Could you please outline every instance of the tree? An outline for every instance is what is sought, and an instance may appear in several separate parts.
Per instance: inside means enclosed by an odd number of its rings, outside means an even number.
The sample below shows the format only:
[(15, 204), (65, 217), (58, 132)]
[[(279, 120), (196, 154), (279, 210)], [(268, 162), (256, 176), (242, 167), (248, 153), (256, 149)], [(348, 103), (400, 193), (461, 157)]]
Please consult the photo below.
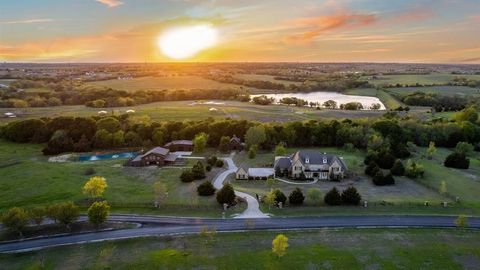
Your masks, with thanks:
[(378, 170), (375, 175), (374, 175), (372, 179), (374, 184), (380, 186), (386, 185), (384, 183), (384, 179), (385, 177), (382, 171), (380, 170)]
[(395, 156), (394, 156), (387, 151), (383, 150), (385, 151), (381, 151), (378, 155), (378, 157), (376, 161), (379, 167), (383, 169), (391, 169), (393, 166), (395, 162)]
[(36, 207), (29, 209), (28, 214), (29, 212), (29, 216), (33, 222), (37, 225), (40, 225), (43, 221), (46, 214), (46, 209), (43, 207)]
[(405, 168), (403, 164), (400, 159), (397, 159), (394, 164), (390, 171), (391, 171), (391, 174), (397, 176), (403, 176), (405, 172)]
[(469, 106), (471, 107), (466, 108), (459, 112), (455, 113), (454, 117), (457, 122), (459, 122), (468, 121), (472, 123), (476, 123), (478, 119), (478, 114), (477, 109), (473, 106)]
[(93, 198), (98, 198), (102, 196), (105, 190), (108, 186), (105, 178), (103, 177), (97, 176), (93, 176), (86, 182), (83, 188), (83, 193)]
[(248, 158), (250, 159), (254, 159), (256, 156), (258, 148), (257, 145), (252, 145), (249, 149), (248, 154)]
[(278, 189), (274, 189), (276, 190), (273, 190), (273, 194), (275, 195), (275, 203), (277, 203), (277, 204), (281, 202), (283, 206), (284, 205), (285, 205), (287, 198), (283, 192)]
[(192, 170), (188, 169), (189, 170), (184, 170), (181, 175), (180, 177), (181, 181), (186, 183), (191, 182), (195, 180), (194, 175), (192, 172)]
[(256, 126), (250, 127), (247, 131), (245, 135), (245, 141), (248, 147), (250, 147), (254, 145), (258, 145), (258, 146), (262, 144), (266, 141), (266, 133), (265, 129), (263, 125), (258, 125)]
[(341, 197), (344, 204), (351, 205), (357, 205), (360, 203), (361, 197), (356, 188), (352, 186), (350, 186), (342, 192)]
[(285, 156), (286, 154), (286, 150), (283, 144), (280, 144), (275, 147), (275, 153), (274, 151), (275, 156)]
[(235, 199), (235, 195), (233, 187), (229, 184), (226, 184), (217, 192), (216, 199), (219, 204), (223, 204), (225, 203), (230, 205), (234, 203)]
[(221, 159), (219, 159), (215, 162), (215, 166), (219, 168), (223, 167), (224, 165), (224, 161)]
[(204, 162), (198, 161), (197, 162), (194, 166), (193, 166), (191, 171), (193, 175), (193, 178), (196, 180), (204, 179), (206, 177), (205, 170), (203, 163)]
[(97, 130), (93, 139), (93, 144), (95, 148), (109, 148), (112, 146), (113, 140), (113, 135), (106, 130), (104, 129), (99, 129), (101, 130)]
[(405, 176), (409, 177), (410, 178), (414, 178), (423, 177), (424, 173), (424, 170), (422, 165), (417, 163), (412, 160), (409, 159), (405, 168)]
[(458, 142), (455, 148), (455, 152), (459, 154), (467, 156), (473, 152), (474, 148), (474, 146), (473, 145), (466, 142)]
[(341, 205), (342, 201), (342, 198), (340, 194), (336, 188), (334, 187), (325, 195), (324, 200), (324, 202), (328, 205)]
[(322, 194), (320, 190), (321, 189), (316, 188), (309, 188), (307, 192), (307, 202), (314, 204), (318, 204), (321, 202), (322, 198)]
[(430, 140), (429, 146), (427, 150), (427, 157), (428, 159), (432, 159), (433, 156), (436, 152), (437, 151), (435, 146), (435, 142), (431, 141)]
[(116, 118), (112, 117), (104, 117), (106, 118), (101, 118), (101, 119), (97, 121), (96, 126), (97, 126), (97, 130), (105, 130), (110, 133), (114, 133), (122, 129), (119, 121)]
[(301, 189), (297, 188), (296, 188), (290, 193), (289, 198), (289, 203), (293, 205), (299, 205), (303, 204), (305, 197), (302, 192)]
[(88, 208), (87, 213), (89, 222), (97, 226), (103, 223), (107, 220), (110, 211), (110, 207), (107, 201), (102, 201), (100, 202), (95, 202)]
[(196, 135), (193, 141), (194, 146), (194, 150), (192, 150), (196, 153), (202, 153), (206, 150), (205, 149), (209, 136), (205, 133), (203, 132)]
[(153, 132), (152, 136), (152, 140), (155, 145), (163, 145), (164, 143), (164, 134), (163, 129), (159, 128), (156, 128)]
[(68, 228), (69, 228), (70, 224), (71, 224), (77, 220), (79, 216), (79, 208), (72, 202), (63, 202), (65, 203), (60, 203), (55, 205), (54, 207), (54, 211), (51, 213), (55, 216), (52, 218), (62, 224)]
[(4, 213), (2, 214), (1, 219), (2, 224), (10, 231), (18, 233), (21, 237), (23, 236), (23, 232), (26, 227), (28, 223), (29, 219), (28, 213), (22, 208), (17, 207), (13, 207), (8, 210)]
[(197, 189), (198, 195), (203, 196), (210, 196), (214, 194), (216, 190), (210, 181), (206, 181), (198, 186)]
[(365, 169), (365, 174), (373, 177), (380, 169), (376, 163), (377, 162), (373, 161), (368, 164), (368, 165)]
[(219, 150), (224, 153), (229, 151), (230, 149), (229, 145), (230, 143), (230, 137), (228, 136), (222, 136), (220, 139), (219, 146)]
[(336, 109), (337, 107), (337, 102), (336, 102), (333, 100), (328, 100), (323, 103), (323, 107), (327, 108), (328, 109)]
[(275, 204), (276, 200), (276, 194), (275, 194), (273, 189), (271, 189), (271, 191), (267, 193), (264, 199), (264, 202), (269, 206), (269, 210), (271, 206)]
[(455, 225), (459, 228), (463, 228), (461, 229), (468, 227), (468, 220), (467, 216), (462, 214), (463, 215), (459, 215), (455, 221)]
[(447, 167), (462, 169), (468, 169), (469, 167), (470, 161), (464, 154), (460, 154), (455, 152), (447, 156), (444, 162), (444, 166)]
[(167, 199), (168, 195), (168, 189), (167, 185), (159, 181), (158, 181), (154, 183), (153, 187), (155, 195), (155, 202), (157, 207)]
[(286, 251), (289, 246), (288, 242), (288, 238), (284, 235), (282, 234), (280, 234), (276, 236), (272, 242), (272, 253), (279, 258), (285, 255), (286, 253)]
[(83, 135), (82, 133), (81, 137), (78, 142), (73, 144), (73, 150), (76, 152), (87, 152), (92, 150), (92, 142), (88, 140), (84, 133)]
[(123, 147), (125, 145), (124, 132), (121, 130), (119, 130), (111, 135), (112, 137), (112, 146), (115, 147)]

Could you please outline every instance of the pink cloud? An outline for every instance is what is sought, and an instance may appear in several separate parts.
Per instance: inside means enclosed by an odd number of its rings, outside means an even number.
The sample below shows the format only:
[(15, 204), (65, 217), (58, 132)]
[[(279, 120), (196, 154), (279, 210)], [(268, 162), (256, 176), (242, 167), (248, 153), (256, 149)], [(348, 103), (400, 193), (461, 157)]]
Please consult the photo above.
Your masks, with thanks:
[(106, 5), (111, 8), (112, 8), (125, 4), (119, 0), (96, 0), (96, 1)]

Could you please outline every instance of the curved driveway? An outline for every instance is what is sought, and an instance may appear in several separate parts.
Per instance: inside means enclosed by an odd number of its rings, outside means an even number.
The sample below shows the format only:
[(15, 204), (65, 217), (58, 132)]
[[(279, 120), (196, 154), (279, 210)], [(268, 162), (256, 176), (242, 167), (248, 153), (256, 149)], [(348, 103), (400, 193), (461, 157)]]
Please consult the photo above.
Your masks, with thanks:
[[(93, 242), (141, 237), (199, 233), (202, 228), (206, 226), (214, 228), (219, 232), (226, 232), (250, 230), (294, 230), (324, 228), (358, 228), (391, 227), (451, 228), (455, 227), (455, 216), (336, 216), (314, 217), (270, 218), (242, 220), (238, 219), (216, 219), (194, 218), (178, 218), (131, 215), (114, 215), (109, 218), (110, 221), (142, 223), (144, 226), (140, 228), (97, 232), (53, 237), (0, 244), (0, 252), (19, 252), (57, 246)], [(468, 222), (470, 228), (480, 229), (480, 217), (469, 217)]]
[[(247, 209), (242, 213), (234, 217), (236, 218), (268, 218), (268, 215), (260, 211), (259, 204), (256, 198), (246, 193), (238, 191), (234, 191), (236, 196), (241, 197), (245, 199), (247, 203)], [(213, 182), (213, 186), (217, 189), (221, 189), (226, 178), (231, 174), (235, 173), (238, 169), (231, 157), (222, 159), (228, 164), (228, 169), (220, 174), (215, 178)]]

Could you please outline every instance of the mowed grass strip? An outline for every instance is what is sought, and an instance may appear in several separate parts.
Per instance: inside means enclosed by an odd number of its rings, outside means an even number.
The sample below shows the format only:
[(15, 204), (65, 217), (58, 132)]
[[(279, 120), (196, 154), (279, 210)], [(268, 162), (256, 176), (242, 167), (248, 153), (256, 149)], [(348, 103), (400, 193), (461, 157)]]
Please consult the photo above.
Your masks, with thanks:
[[(153, 237), (61, 247), (18, 254), (10, 254), (0, 255), (1, 265), (11, 269), (34, 269), (42, 265), (48, 269), (62, 269), (74, 266), (84, 269), (312, 269), (476, 269), (480, 260), (480, 235), (474, 231), (462, 230), (420, 229), (342, 229), (340, 230), (314, 230), (298, 232), (281, 232), (288, 237), (289, 247), (283, 257), (279, 258), (271, 253), (272, 240), (279, 232), (221, 233), (210, 238), (197, 235), (181, 237)], [(253, 227), (256, 221), (251, 221)]]

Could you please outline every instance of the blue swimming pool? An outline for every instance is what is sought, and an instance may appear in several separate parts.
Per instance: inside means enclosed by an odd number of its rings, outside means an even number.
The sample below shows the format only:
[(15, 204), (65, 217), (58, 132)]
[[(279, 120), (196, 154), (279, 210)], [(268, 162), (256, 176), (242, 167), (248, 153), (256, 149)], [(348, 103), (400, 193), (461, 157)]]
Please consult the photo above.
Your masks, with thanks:
[(79, 156), (79, 161), (94, 161), (112, 159), (123, 159), (135, 157), (138, 153), (136, 152), (126, 152), (122, 153), (112, 153), (108, 154), (92, 155)]

